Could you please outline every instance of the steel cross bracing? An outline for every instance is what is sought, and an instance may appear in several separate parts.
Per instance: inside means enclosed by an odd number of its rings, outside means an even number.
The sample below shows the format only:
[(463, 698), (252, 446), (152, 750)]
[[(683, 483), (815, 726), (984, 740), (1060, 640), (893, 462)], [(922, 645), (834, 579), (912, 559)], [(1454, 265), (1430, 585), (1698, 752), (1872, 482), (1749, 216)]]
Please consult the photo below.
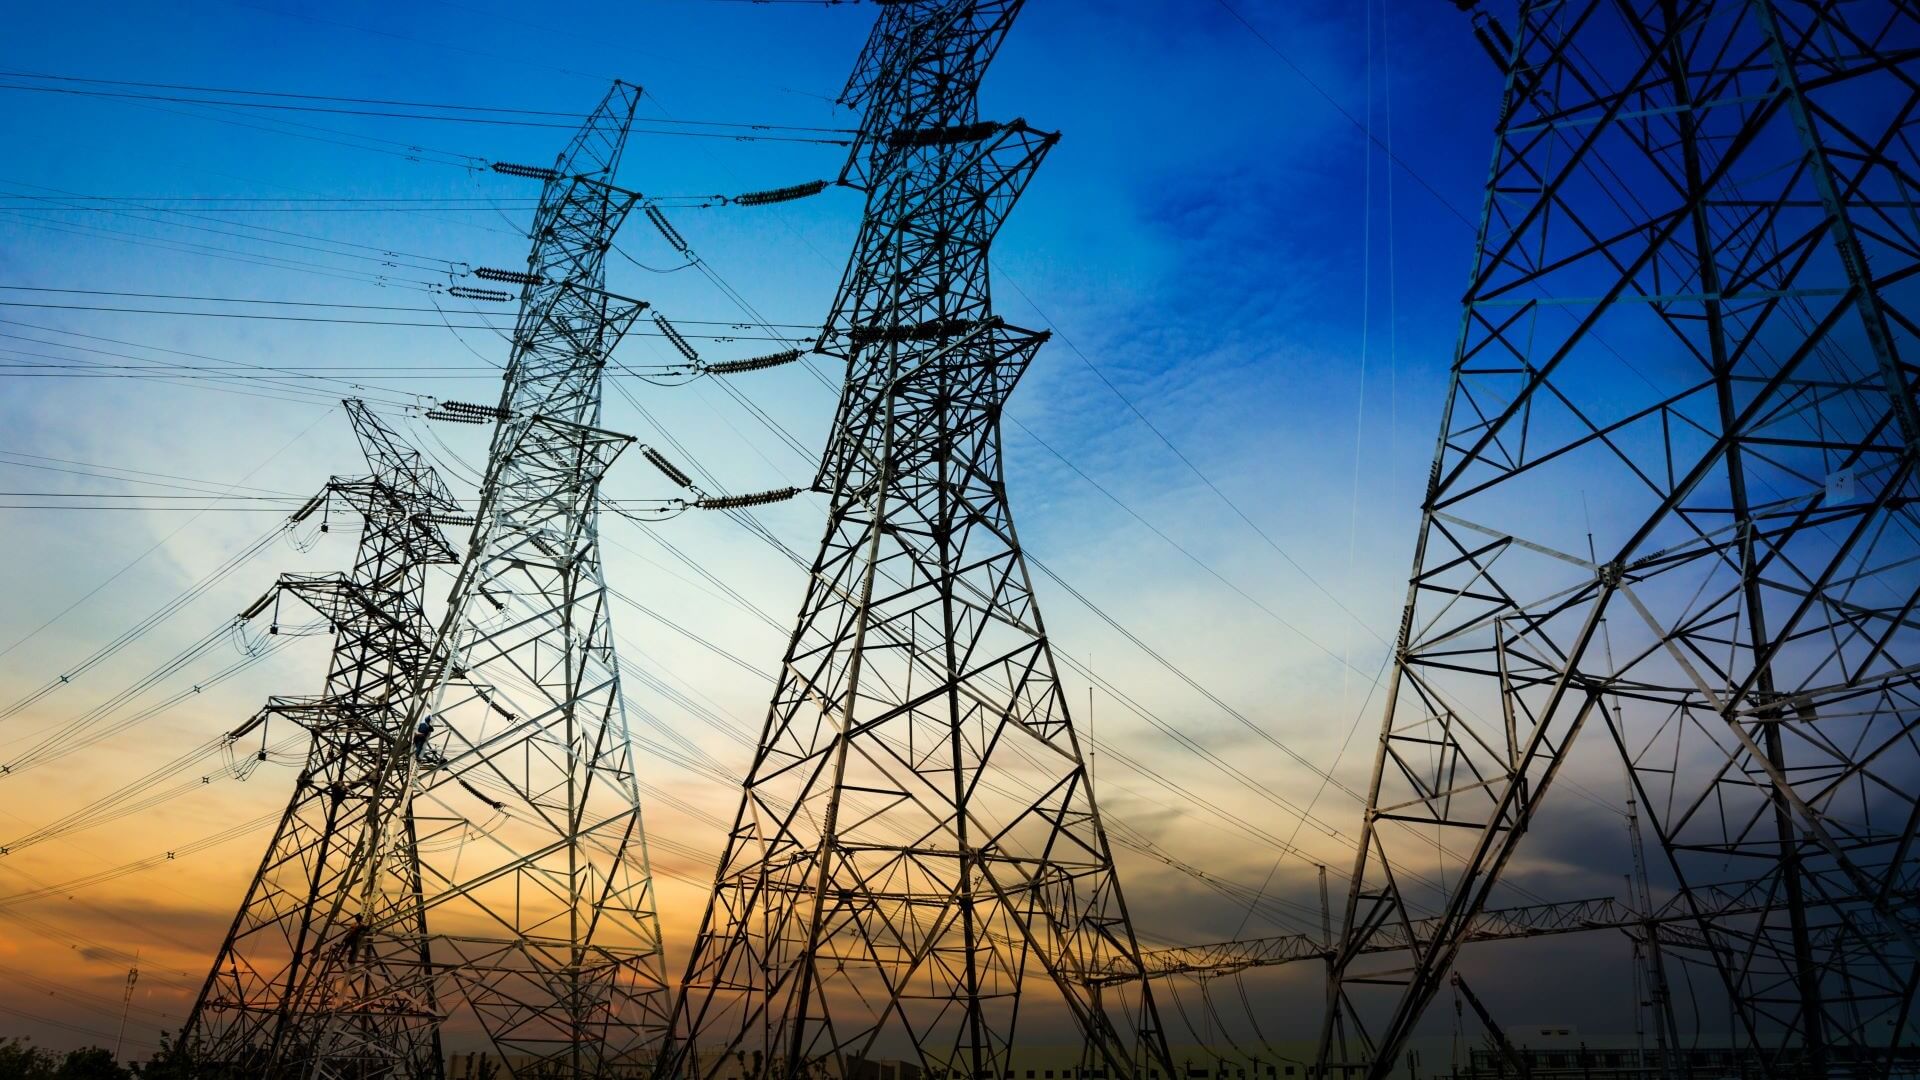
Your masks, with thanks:
[[(371, 470), (367, 478), (335, 479), (291, 519), (298, 522), (350, 507), (363, 521), (353, 570), (347, 574), (287, 575), (242, 617), (254, 618), (273, 608), (277, 625), (280, 598), (295, 598), (322, 615), (336, 635), (325, 690), (314, 698), (274, 698), (235, 738), (280, 716), (307, 728), (313, 740), (292, 797), (183, 1030), (180, 1042), (205, 1077), (435, 1077), (441, 1070), (437, 1006), (433, 998), (394, 992), (411, 981), (426, 952), (426, 930), (418, 900), (418, 862), (403, 856), (380, 866), (373, 911), (362, 906), (372, 865), (366, 857), (389, 829), (405, 834), (413, 827), (405, 809), (405, 766), (412, 748), (407, 702), (430, 667), (432, 628), (423, 609), (426, 567), (457, 559), (435, 524), (460, 511), (434, 472), (357, 400), (346, 406)], [(388, 927), (377, 939), (363, 934), (369, 913)]]
[[(1908, 0), (1843, 3), (1770, 0), (1526, 0), (1508, 30), (1483, 11), (1475, 22), (1507, 72), (1492, 169), (1448, 398), (1430, 477), (1321, 1045), (1323, 1065), (1362, 1058), (1368, 1075), (1385, 1077), (1503, 876), (1527, 855), (1522, 839), (1577, 746), (1596, 770), (1623, 763), (1659, 849), (1650, 872), (1706, 949), (1744, 1039), (1777, 1075), (1885, 1075), (1890, 1047), (1915, 1039), (1916, 949), (1910, 902), (1899, 894), (1919, 823), (1920, 521), (1916, 521), (1915, 317), (1920, 317), (1920, 169), (1912, 130), (1920, 100), (1920, 15)], [(1722, 912), (1712, 901), (1716, 883), (1758, 877), (1760, 904)]]
[[(1172, 1067), (1023, 560), (1003, 487), (999, 412), (1044, 336), (1008, 326), (990, 312), (987, 247), (1054, 139), (1022, 123), (980, 123), (974, 94), (1020, 3), (911, 0), (884, 7), (843, 99), (867, 111), (844, 181), (867, 192), (866, 217), (818, 350), (846, 362), (847, 379), (815, 487), (831, 496), (828, 525), (685, 977), (668, 1068), (673, 1076), (858, 1076), (870, 1061), (898, 1057), (940, 1076), (998, 1076), (1006, 1071), (1029, 974), (1050, 984), (1094, 1065), (1124, 1077)], [(1119, 966), (1136, 976), (1090, 988), (1083, 973)]]
[(665, 1020), (665, 979), (632, 750), (623, 707), (597, 531), (600, 479), (631, 438), (600, 429), (602, 374), (612, 349), (646, 305), (606, 292), (604, 261), (614, 233), (637, 198), (611, 186), (640, 90), (617, 82), (544, 180), (513, 345), (473, 533), (441, 627), (442, 670), (414, 704), (424, 751), (415, 757), (411, 801), (431, 934), (431, 975), (468, 1004), (513, 1076), (640, 1076), (647, 1071)]

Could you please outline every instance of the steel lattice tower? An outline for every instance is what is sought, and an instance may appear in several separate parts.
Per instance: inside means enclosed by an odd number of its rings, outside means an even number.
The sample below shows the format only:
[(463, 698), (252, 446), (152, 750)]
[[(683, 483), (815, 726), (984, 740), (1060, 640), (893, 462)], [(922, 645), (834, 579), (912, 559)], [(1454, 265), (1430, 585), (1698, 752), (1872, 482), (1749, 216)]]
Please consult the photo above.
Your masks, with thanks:
[(432, 924), (430, 977), (470, 1006), (513, 1076), (639, 1076), (648, 1069), (665, 1021), (665, 980), (631, 744), (623, 707), (597, 531), (599, 481), (630, 437), (600, 429), (602, 375), (612, 350), (646, 304), (606, 292), (604, 260), (613, 236), (638, 197), (611, 185), (640, 90), (617, 82), (552, 169), (519, 169), (545, 180), (524, 275), (521, 306), (474, 529), (441, 630), (440, 670), (412, 703), (421, 752), (414, 757), (411, 802), (425, 909)]
[[(1658, 842), (1652, 877), (1691, 918), (1683, 949), (1717, 972), (1738, 1027), (1771, 1076), (1887, 1076), (1894, 1046), (1914, 1042), (1916, 830), (1919, 825), (1920, 592), (1915, 361), (1920, 349), (1920, 151), (1920, 14), (1909, 0), (1848, 3), (1771, 0), (1524, 0), (1511, 34), (1482, 12), (1475, 28), (1507, 72), (1494, 158), (1449, 394), (1430, 477), (1321, 1049), (1322, 1064), (1359, 1047), (1371, 1076), (1386, 1077), (1497, 883), (1528, 853), (1522, 839), (1576, 749), (1624, 761), (1640, 810)], [(1747, 905), (1722, 904), (1723, 884), (1758, 878)]]
[(346, 405), (372, 472), (365, 478), (333, 480), (292, 519), (306, 521), (340, 503), (359, 513), (363, 523), (353, 570), (348, 574), (287, 575), (242, 617), (257, 617), (287, 595), (312, 608), (330, 623), (336, 636), (324, 692), (315, 698), (276, 698), (234, 738), (275, 717), (289, 718), (311, 732), (312, 742), (295, 791), (182, 1032), (181, 1042), (206, 1075), (243, 1077), (433, 1077), (441, 1071), (437, 1010), (431, 997), (397, 1008), (387, 989), (412, 980), (427, 952), (426, 931), (417, 899), (418, 863), (403, 856), (383, 871), (392, 881), (372, 914), (391, 927), (377, 942), (362, 937), (367, 856), (387, 830), (411, 831), (405, 808), (405, 764), (412, 750), (407, 697), (432, 668), (432, 627), (422, 607), (427, 566), (456, 560), (434, 521), (459, 510), (434, 472), (357, 400)]
[(901, 1056), (943, 1076), (999, 1076), (1007, 1067), (1024, 980), (1034, 965), (1057, 987), (1095, 1064), (1131, 1076), (1151, 1061), (1171, 1071), (1150, 992), (1140, 976), (1091, 991), (1083, 982), (1094, 971), (1139, 971), (1139, 953), (1010, 516), (1001, 462), (1000, 411), (1045, 335), (1008, 326), (990, 312), (988, 245), (1055, 138), (1022, 123), (981, 123), (974, 98), (982, 75), (1022, 4), (1017, 0), (911, 0), (885, 6), (842, 100), (866, 112), (843, 182), (866, 191), (866, 215), (818, 351), (846, 362), (847, 379), (815, 487), (830, 496), (829, 521), (688, 969), (674, 1027), (673, 1075), (858, 1076), (859, 1061)]

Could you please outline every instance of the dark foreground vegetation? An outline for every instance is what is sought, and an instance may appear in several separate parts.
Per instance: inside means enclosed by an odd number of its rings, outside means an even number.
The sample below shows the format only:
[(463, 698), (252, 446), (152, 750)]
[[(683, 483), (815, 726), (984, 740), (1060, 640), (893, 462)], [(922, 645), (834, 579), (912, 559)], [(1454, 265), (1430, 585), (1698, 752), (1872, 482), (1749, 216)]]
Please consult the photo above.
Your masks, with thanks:
[(150, 1060), (130, 1065), (119, 1064), (110, 1050), (92, 1046), (64, 1052), (33, 1046), (29, 1040), (10, 1037), (0, 1039), (0, 1080), (149, 1080), (185, 1080), (194, 1074), (176, 1052), (167, 1036), (163, 1034), (160, 1049)]

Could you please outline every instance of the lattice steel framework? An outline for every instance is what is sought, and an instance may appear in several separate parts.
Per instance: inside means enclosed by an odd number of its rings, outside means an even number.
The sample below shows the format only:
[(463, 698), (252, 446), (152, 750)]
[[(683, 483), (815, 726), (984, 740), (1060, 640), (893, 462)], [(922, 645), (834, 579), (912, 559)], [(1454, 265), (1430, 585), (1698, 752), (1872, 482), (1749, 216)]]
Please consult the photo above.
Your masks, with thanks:
[(665, 978), (630, 737), (623, 709), (597, 530), (597, 498), (602, 476), (631, 438), (600, 429), (602, 374), (612, 350), (646, 305), (606, 292), (604, 260), (614, 234), (637, 198), (611, 185), (640, 90), (617, 83), (551, 170), (528, 170), (544, 177), (513, 346), (473, 532), (440, 633), (442, 667), (413, 705), (423, 751), (414, 758), (411, 801), (425, 908), (433, 924), (430, 976), (469, 1005), (513, 1076), (595, 1077), (644, 1075), (665, 1024)]
[[(1914, 513), (1920, 250), (1915, 124), (1920, 102), (1920, 16), (1908, 0), (1525, 0), (1511, 35), (1483, 11), (1475, 25), (1507, 71), (1494, 160), (1444, 419), (1432, 467), (1322, 1044), (1322, 1064), (1358, 1048), (1370, 1076), (1385, 1076), (1499, 882), (1585, 728), (1584, 749), (1622, 760), (1659, 845), (1654, 876), (1690, 920), (1737, 1016), (1736, 1036), (1758, 1048), (1773, 1075), (1886, 1076), (1892, 1045), (1915, 1040), (1914, 839), (1920, 820), (1920, 742), (1916, 742), (1920, 525)], [(1724, 912), (1712, 900), (1717, 883), (1758, 877), (1757, 903)]]
[[(362, 905), (371, 852), (389, 829), (410, 836), (413, 824), (405, 808), (405, 764), (413, 750), (407, 703), (431, 665), (432, 627), (422, 607), (427, 567), (457, 559), (435, 521), (460, 511), (433, 470), (358, 400), (346, 406), (372, 472), (367, 478), (334, 479), (292, 519), (325, 518), (336, 505), (358, 512), (363, 524), (351, 573), (285, 576), (244, 617), (275, 610), (276, 633), (280, 598), (294, 598), (322, 615), (336, 634), (325, 689), (317, 698), (274, 698), (236, 737), (278, 716), (309, 730), (313, 740), (290, 802), (182, 1032), (181, 1041), (205, 1075), (244, 1077), (435, 1077), (442, 1070), (436, 1005), (430, 996), (396, 1009), (387, 990), (412, 980), (427, 951), (416, 860), (404, 856), (391, 862), (371, 913)], [(368, 914), (389, 926), (377, 940), (363, 935)]]
[(884, 7), (843, 99), (866, 112), (843, 182), (866, 191), (866, 217), (818, 350), (846, 362), (847, 379), (815, 487), (831, 497), (828, 525), (689, 965), (674, 1027), (673, 1075), (860, 1076), (864, 1062), (900, 1057), (944, 1076), (996, 1076), (1007, 1068), (1026, 976), (1035, 968), (1056, 987), (1095, 1064), (1132, 1076), (1153, 1063), (1172, 1072), (1145, 978), (1089, 989), (1083, 974), (1116, 966), (1139, 972), (1139, 953), (1008, 509), (1001, 459), (999, 412), (1045, 335), (1008, 326), (991, 313), (986, 257), (991, 240), (1055, 138), (1020, 123), (981, 123), (974, 100), (981, 76), (1021, 6), (1018, 0), (909, 0)]

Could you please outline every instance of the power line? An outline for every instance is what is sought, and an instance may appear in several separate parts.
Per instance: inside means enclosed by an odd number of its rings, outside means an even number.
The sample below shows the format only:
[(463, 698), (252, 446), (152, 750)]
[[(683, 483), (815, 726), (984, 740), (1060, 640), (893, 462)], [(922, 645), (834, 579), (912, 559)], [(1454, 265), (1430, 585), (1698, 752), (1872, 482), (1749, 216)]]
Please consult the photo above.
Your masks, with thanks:
[[(38, 302), (0, 301), (0, 307), (130, 314), (161, 315), (327, 324), (425, 328), (445, 328), (501, 331), (509, 328), (490, 323), (469, 324), (426, 321), (359, 319), (340, 317), (263, 314), (259, 313), (140, 308), (104, 305), (61, 304)], [(711, 340), (787, 342), (788, 336), (731, 334), (691, 335)], [(666, 337), (662, 332), (630, 330), (627, 336)], [(352, 309), (378, 306), (341, 304), (337, 305), (314, 305)], [(431, 308), (386, 308), (395, 311), (435, 311)]]
[[(345, 104), (383, 105), (396, 107), (545, 117), (565, 121), (557, 126), (575, 130), (588, 114), (511, 107), (421, 102), (405, 100), (312, 94), (172, 83), (98, 79), (0, 70), (0, 78), (25, 78), (96, 85), (124, 86), (251, 97), (277, 98)], [(767, 123), (685, 119), (675, 118), (672, 123), (696, 126), (794, 131), (851, 135), (859, 133), (854, 129)], [(637, 124), (659, 123), (636, 117), (633, 122)]]
[[(0, 339), (12, 339), (70, 351), (141, 362), (135, 369), (114, 373), (121, 377), (202, 386), (213, 390), (321, 405), (329, 409), (338, 408), (342, 397), (352, 394), (374, 399), (362, 383), (319, 374), (304, 374), (297, 369), (253, 364), (185, 351), (9, 319), (0, 319), (0, 325), (8, 325), (157, 352), (206, 360), (229, 367), (209, 369), (210, 373), (191, 377), (177, 370), (187, 366), (125, 352), (1, 332)], [(81, 359), (10, 349), (9, 353), (69, 363), (83, 372), (109, 366)], [(223, 385), (210, 385), (195, 380), (213, 380), (224, 383), (253, 381), (294, 397), (262, 395)], [(416, 407), (417, 399), (375, 399), (377, 404), (390, 410)], [(330, 383), (335, 389), (323, 390), (318, 383)], [(218, 374), (231, 369), (231, 378)], [(149, 369), (154, 373), (145, 375), (141, 369)]]
[[(1175, 449), (1175, 454), (1179, 454), (1179, 450)], [(1156, 430), (1156, 434), (1160, 434), (1157, 428)], [(1163, 435), (1162, 438), (1166, 438)], [(1131, 402), (1128, 403), (1131, 405)], [(1077, 352), (1077, 350), (1074, 351)], [(1082, 358), (1085, 359), (1085, 357)], [(1104, 377), (1101, 378), (1104, 379)], [(1125, 400), (1125, 398), (1122, 399)], [(1141, 418), (1144, 419), (1144, 417)], [(1168, 445), (1171, 446), (1171, 444)], [(1317, 582), (1314, 583), (1317, 584)]]
[[(1113, 501), (1156, 535), (1187, 557), (1228, 587), (1305, 640), (1326, 652), (1329, 657), (1344, 664), (1349, 663), (1346, 659), (1328, 649), (1298, 627), (1225, 577), (1189, 550), (1175, 541), (1150, 521), (1146, 516), (1142, 515), (1104, 486), (1100, 484), (1059, 451), (1053, 447), (1024, 424), (1015, 419), (1015, 424), (1026, 434), (1053, 454), (1084, 480), (1108, 498)], [(1173, 664), (1160, 654), (1154, 651), (1083, 594), (1062, 583), (1078, 599), (1097, 615), (1128, 637), (1138, 647), (1194, 686), (1199, 686), (1184, 670)], [(1198, 754), (1216, 769), (1233, 772), (1223, 759), (1196, 744), (1189, 745), (1173, 726), (1163, 724), (1149, 713), (1133, 705), (1135, 713), (1150, 722), (1165, 734), (1172, 736), (1190, 752)], [(797, 442), (793, 437), (756, 407), (752, 402), (736, 392), (734, 396), (765, 426), (775, 433), (789, 448), (804, 459), (810, 458), (810, 453)], [(662, 424), (624, 388), (616, 387), (642, 416), (666, 437), (681, 454), (683, 458), (699, 470), (699, 461), (668, 434)], [(700, 265), (711, 280), (746, 310), (750, 314), (756, 314), (741, 295), (726, 284), (717, 272), (708, 267), (690, 248), (685, 248), (690, 260), (689, 265)], [(748, 514), (741, 516), (741, 524), (748, 529), (774, 545), (776, 549), (786, 551), (788, 558), (796, 562), (803, 570), (807, 568), (797, 555), (787, 550), (762, 526)], [(1253, 728), (1265, 739), (1272, 742), (1272, 737), (1260, 729), (1242, 714), (1228, 706), (1222, 699), (1201, 688), (1201, 692), (1245, 725)], [(1211, 481), (1198, 471), (1198, 467), (1187, 458), (1141, 414), (1141, 419), (1193, 470), (1212, 486)], [(1333, 778), (1329, 771), (1318, 769), (1283, 745), (1276, 743), (1282, 750), (1295, 757), (1297, 761), (1318, 774), (1324, 782), (1331, 782)], [(1253, 784), (1242, 774), (1238, 777), (1243, 783), (1247, 783), (1255, 792), (1263, 797), (1272, 798), (1273, 794), (1269, 785)], [(807, 369), (814, 374), (815, 378), (827, 385), (832, 386), (810, 362)], [(1131, 407), (1131, 401), (1115, 387), (1109, 385), (1114, 393)], [(1108, 685), (1109, 692), (1115, 694), (1118, 699), (1132, 700)], [(1065, 656), (1065, 662), (1077, 669), (1081, 667), (1069, 656)], [(1342, 789), (1359, 799), (1358, 793), (1343, 785)], [(722, 385), (731, 391), (732, 385), (730, 380), (722, 380)], [(1228, 499), (1215, 485), (1214, 489), (1222, 500)], [(1303, 569), (1299, 568), (1319, 587), (1324, 588)], [(702, 469), (702, 473), (711, 483), (713, 478)], [(1323, 826), (1323, 830), (1329, 831), (1331, 835), (1338, 835), (1338, 830), (1328, 830)], [(1039, 313), (1038, 305), (1033, 305), (1030, 297), (1026, 300)], [(1051, 576), (1051, 571), (1041, 564), (1040, 568)], [(1091, 363), (1081, 353), (1081, 359), (1091, 367)], [(1282, 800), (1283, 808), (1297, 811), (1297, 808), (1288, 807)], [(1279, 551), (1278, 545), (1272, 542), (1269, 536), (1269, 543)], [(1040, 313), (1044, 322), (1046, 321), (1044, 313)], [(1376, 683), (1378, 678), (1377, 673), (1373, 678)], [(1259, 532), (1258, 526), (1252, 526)], [(1089, 670), (1088, 677), (1093, 677)], [(1344, 604), (1341, 609), (1346, 610)], [(1281, 554), (1286, 554), (1282, 549)]]
[[(1347, 615), (1385, 645), (1385, 640), (1298, 562), (1262, 528), (1258, 525), (1160, 429), (1114, 384), (1110, 381), (1074, 343), (1062, 333), (1017, 283), (1010, 280), (1008, 282), (1022, 298), (1083, 362), (1134, 415), (1145, 426), (1191, 471), (1223, 502), (1274, 550)], [(1160, 538), (1223, 584), (1292, 631), (1303, 640), (1324, 652), (1332, 659), (1370, 679), (1372, 684), (1378, 684), (1380, 672), (1370, 674), (1353, 666), (1349, 659), (1336, 653), (1223, 575), (1184, 546), (1175, 541), (1149, 519), (1092, 477), (1017, 418), (1013, 418), (1015, 424), (1024, 433), (1064, 463), (1072, 471)], [(1251, 727), (1266, 740), (1273, 741), (1271, 737), (1245, 717), (1208, 692), (1202, 691), (1245, 725)], [(1114, 619), (1081, 594), (1062, 583), (1100, 617), (1131, 637)], [(1319, 769), (1295, 755), (1298, 762), (1316, 773), (1324, 783), (1334, 782), (1330, 771)], [(1170, 663), (1135, 638), (1134, 642), (1164, 664)], [(810, 362), (807, 367), (820, 381), (827, 382)], [(1347, 785), (1341, 785), (1342, 790), (1356, 798), (1361, 796)], [(784, 436), (783, 441), (792, 446), (794, 441), (782, 430), (775, 433)], [(724, 288), (725, 284), (709, 268), (708, 275)], [(1169, 664), (1170, 669), (1191, 682), (1191, 677)], [(1292, 755), (1292, 750), (1281, 744), (1281, 749)], [(705, 266), (695, 255), (693, 261)], [(1070, 664), (1074, 663), (1070, 656), (1065, 659)], [(723, 380), (723, 385), (730, 388), (731, 384)], [(728, 288), (729, 295), (738, 295)], [(657, 429), (658, 421), (652, 421)]]
[[(317, 200), (299, 205), (283, 206), (257, 206), (222, 204), (212, 207), (222, 213), (301, 213), (379, 213), (488, 212), (498, 209), (532, 210), (538, 204), (522, 200), (460, 199), (451, 198), (416, 204), (402, 204), (385, 200), (342, 200), (337, 204)], [(49, 213), (111, 213), (120, 206), (48, 206), (44, 201), (28, 196), (20, 196), (31, 201), (16, 205), (0, 204), (0, 209), (16, 213), (42, 212)], [(154, 206), (143, 203), (128, 207), (159, 212), (190, 212), (177, 207)], [(132, 202), (131, 197), (93, 197), (103, 202)]]
[(426, 146), (416, 141), (390, 139), (311, 124), (280, 117), (258, 116), (261, 123), (201, 111), (201, 107), (171, 108), (164, 105), (128, 100), (124, 104), (149, 111), (217, 123), (228, 126), (395, 157), (414, 163), (428, 163), (456, 168), (471, 174), (477, 174), (488, 166), (488, 160), (482, 157)]
[(1374, 134), (1368, 126), (1345, 107), (1323, 86), (1315, 80), (1292, 58), (1249, 21), (1227, 0), (1215, 1), (1252, 36), (1279, 59), (1285, 66), (1372, 143), (1385, 153), (1388, 159), (1401, 168), (1449, 212), (1470, 229), (1477, 227), (1474, 220), (1461, 210), (1408, 163), (1397, 155), (1391, 146)]
[(276, 811), (223, 828), (211, 834), (169, 848), (160, 853), (48, 885), (0, 896), (0, 910), (43, 899), (66, 895), (161, 866), (185, 856), (199, 853), (251, 834), (278, 820), (282, 812)]
[(38, 1023), (99, 1039), (105, 1042), (113, 1041), (114, 1035), (94, 1028), (42, 1016), (13, 1006), (0, 1003), (0, 1011)]
[[(0, 285), (0, 291), (53, 293), (72, 295), (87, 295), (142, 299), (159, 299), (232, 304), (331, 308), (335, 309), (404, 312), (425, 312), (434, 309), (411, 306), (370, 304), (266, 298), (217, 296), (18, 285)], [(731, 320), (711, 320), (674, 318), (674, 325), (693, 325), (739, 327), (744, 324)], [(792, 323), (766, 323), (758, 325), (770, 328), (794, 328), (817, 332), (818, 326)]]
[[(1060, 329), (1057, 323), (1046, 315), (1018, 283), (1001, 271), (998, 276), (1011, 287), (1051, 331), (1113, 395), (1121, 401), (1132, 415), (1144, 426), (1211, 492), (1290, 566), (1298, 572), (1324, 596), (1355, 623), (1384, 645), (1389, 643), (1290, 554), (1272, 535), (1259, 525), (1157, 425)], [(1035, 436), (1035, 440), (1064, 462), (1087, 482), (1191, 558), (1191, 554), (1115, 497), (1101, 485), (1076, 467), (1050, 445)], [(1032, 431), (1016, 419), (1015, 423), (1031, 437)], [(1245, 596), (1243, 590), (1229, 582), (1230, 587)], [(1289, 629), (1297, 629), (1287, 622)], [(1312, 642), (1303, 632), (1302, 637)]]
[[(468, 116), (238, 100), (166, 94), (25, 85), (17, 83), (0, 83), (0, 91), (9, 90), (117, 100), (157, 101), (166, 103), (350, 116), (363, 118), (425, 121), (490, 126), (571, 130), (578, 125), (563, 122), (482, 116)], [(851, 138), (776, 134), (777, 126), (724, 122), (704, 122), (715, 126), (736, 130), (682, 130), (659, 127), (635, 128), (635, 134), (716, 139), (744, 142), (764, 142), (848, 146)]]
[[(1107, 751), (1120, 763), (1178, 798), (1189, 808), (1200, 808), (1260, 842), (1274, 844), (1284, 852), (1297, 854), (1310, 862), (1317, 861), (1294, 848), (1291, 842), (1273, 835), (1119, 750)], [(1184, 736), (1128, 694), (1065, 652), (1059, 655), (1066, 664), (1098, 684), (1119, 703), (1164, 734), (1174, 736), (1176, 744), (1218, 770), (1224, 761), (1197, 742)], [(645, 529), (645, 535), (767, 625), (777, 630), (785, 629), (780, 622), (712, 574), (687, 553), (669, 543), (658, 530)], [(754, 676), (759, 670), (729, 651), (649, 608), (640, 610)], [(644, 406), (627, 394), (630, 403), (690, 465), (717, 490), (725, 489)], [(804, 571), (809, 570), (806, 563), (749, 514), (739, 514), (735, 521)], [(1252, 784), (1255, 793), (1271, 800), (1275, 797), (1269, 785)], [(1336, 836), (1338, 831), (1317, 822), (1322, 831)], [(1157, 852), (1151, 856), (1164, 862), (1167, 857)], [(1101, 617), (1111, 619), (1104, 611), (1094, 608)], [(1280, 807), (1298, 812), (1281, 800)], [(1092, 604), (1081, 594), (1075, 594), (1084, 603)], [(1109, 814), (1111, 823), (1121, 820)], [(631, 599), (615, 594), (632, 605)], [(1237, 779), (1249, 782), (1243, 773)]]
[[(162, 537), (101, 582), (24, 635), (0, 649), (0, 657), (7, 655), (36, 637), (123, 576), (168, 543), (196, 519), (190, 519)], [(323, 413), (272, 453), (257, 460), (251, 469), (229, 488), (238, 488), (273, 461), (277, 459), (311, 431), (326, 414)]]
[[(215, 496), (227, 496), (240, 491), (290, 499), (296, 497), (289, 493), (239, 485), (219, 485), (214, 482), (201, 481), (178, 475), (41, 455), (0, 448), (0, 465), (99, 478), (134, 484), (157, 486)], [(134, 476), (117, 476), (113, 473), (130, 473)], [(14, 458), (30, 459), (25, 461), (8, 460)], [(64, 468), (60, 466), (79, 466), (79, 468)]]
[[(385, 288), (389, 286), (434, 290), (442, 287), (441, 283), (314, 261), (139, 233), (92, 223), (23, 219), (19, 210), (11, 210), (15, 223), (23, 227), (74, 236), (103, 239), (112, 242), (252, 266), (264, 267)], [(192, 228), (179, 223), (115, 213), (164, 227)], [(278, 243), (268, 238), (244, 237), (255, 242)], [(342, 257), (356, 257), (344, 252), (327, 252)]]

